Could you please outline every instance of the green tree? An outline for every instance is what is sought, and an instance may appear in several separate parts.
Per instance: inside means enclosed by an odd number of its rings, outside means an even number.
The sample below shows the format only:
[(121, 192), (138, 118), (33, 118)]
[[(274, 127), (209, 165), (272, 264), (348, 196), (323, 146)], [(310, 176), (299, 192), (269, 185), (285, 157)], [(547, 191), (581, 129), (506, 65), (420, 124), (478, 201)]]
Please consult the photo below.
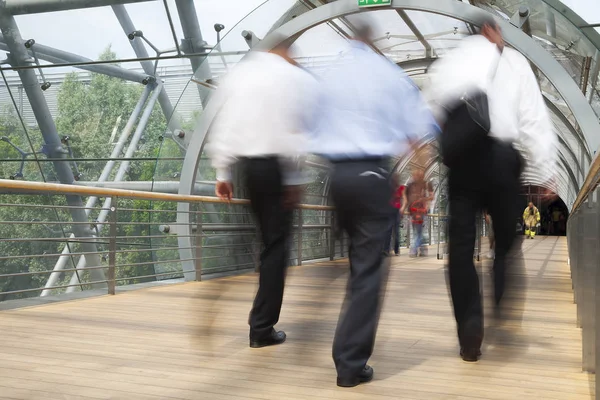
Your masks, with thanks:
[[(85, 81), (85, 75), (73, 73), (67, 76), (59, 88), (56, 124), (60, 136), (69, 136), (69, 144), (75, 158), (89, 160), (76, 162), (84, 180), (97, 180), (107, 160), (91, 161), (109, 157), (114, 147), (111, 137), (114, 130), (117, 139), (142, 94), (144, 86), (99, 74), (92, 73)], [(31, 208), (25, 204), (54, 205), (65, 205), (64, 196), (45, 197), (1, 194), (0, 203), (16, 205), (0, 207), (0, 238), (20, 238), (41, 240), (0, 241), (0, 262), (0, 275), (13, 274), (0, 279), (0, 292), (39, 288), (45, 284), (49, 274), (17, 275), (24, 273), (51, 271), (65, 245), (54, 238), (68, 236), (72, 231), (69, 223), (62, 225), (51, 222), (72, 220), (67, 209)], [(122, 283), (140, 282), (135, 277), (154, 274), (153, 261), (158, 256), (149, 249), (154, 245), (148, 235), (158, 235), (148, 223), (152, 221), (153, 209), (171, 210), (172, 204), (141, 202), (119, 199), (119, 208), (139, 209), (140, 211), (122, 211), (118, 213), (119, 221), (128, 223), (119, 227), (119, 236), (138, 236), (121, 244), (118, 264), (148, 264), (120, 268), (117, 272), (117, 278), (129, 279)], [(136, 159), (158, 157), (166, 127), (166, 120), (157, 104), (144, 131), (143, 138), (135, 154)], [(32, 148), (13, 107), (0, 110), (0, 137), (8, 137), (10, 141), (29, 153)], [(18, 171), (21, 155), (5, 141), (0, 141), (0, 154), (11, 162), (0, 162), (0, 177), (6, 178)], [(125, 178), (131, 180), (151, 180), (154, 176), (156, 161), (133, 161)], [(27, 162), (24, 176), (28, 180), (42, 180), (37, 163)], [(33, 129), (28, 131), (35, 150), (41, 150), (42, 141), (40, 132)], [(39, 295), (39, 290), (1, 297), (0, 300)], [(43, 167), (47, 180), (54, 180), (52, 163), (44, 162)], [(117, 59), (116, 55), (109, 47), (99, 56), (101, 60)], [(73, 272), (64, 272), (60, 278), (60, 283), (67, 284)], [(99, 251), (107, 250), (106, 240), (101, 238), (98, 245)], [(78, 259), (74, 255), (66, 267), (71, 270)], [(90, 221), (95, 219), (100, 210), (96, 208), (90, 215)], [(79, 246), (70, 243), (72, 253), (80, 251)], [(103, 236), (109, 233), (105, 227)]]

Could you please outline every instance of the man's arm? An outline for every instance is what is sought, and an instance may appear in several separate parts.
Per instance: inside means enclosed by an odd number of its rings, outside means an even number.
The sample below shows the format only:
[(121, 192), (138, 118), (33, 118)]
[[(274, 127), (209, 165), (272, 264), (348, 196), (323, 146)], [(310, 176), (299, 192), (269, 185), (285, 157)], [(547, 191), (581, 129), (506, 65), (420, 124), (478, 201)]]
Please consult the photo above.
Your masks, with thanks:
[(544, 182), (553, 187), (553, 180), (556, 173), (557, 143), (558, 141), (555, 133), (541, 92), (536, 77), (531, 69), (528, 65), (522, 69), (521, 76), (521, 94), (519, 104), (519, 119), (520, 141), (524, 149), (528, 152), (532, 165), (541, 176)]
[(212, 166), (216, 169), (216, 177), (217, 181), (215, 193), (218, 197), (224, 200), (230, 200), (233, 195), (233, 187), (231, 183), (231, 165), (236, 162), (235, 151), (236, 145), (239, 145), (239, 141), (235, 136), (235, 131), (227, 128), (227, 121), (235, 116), (233, 111), (226, 108), (227, 99), (233, 94), (231, 88), (230, 90), (232, 77), (228, 77), (220, 87), (211, 101), (217, 102), (221, 108), (209, 133), (208, 142), (206, 146), (206, 152), (211, 161)]

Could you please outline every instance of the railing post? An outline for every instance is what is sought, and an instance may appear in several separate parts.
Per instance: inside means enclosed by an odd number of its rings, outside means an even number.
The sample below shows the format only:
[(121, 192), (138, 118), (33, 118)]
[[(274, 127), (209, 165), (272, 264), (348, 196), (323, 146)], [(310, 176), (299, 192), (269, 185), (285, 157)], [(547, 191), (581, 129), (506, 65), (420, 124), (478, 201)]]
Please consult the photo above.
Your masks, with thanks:
[(407, 249), (410, 249), (411, 243), (411, 236), (412, 222), (410, 216), (410, 214), (407, 218)]
[(297, 250), (297, 265), (300, 266), (302, 265), (302, 252), (303, 220), (303, 210), (299, 208), (298, 211), (298, 228), (297, 235), (298, 239)]
[(428, 231), (429, 244), (430, 246), (433, 245), (433, 230), (432, 217), (430, 216), (428, 217), (429, 223), (429, 233)]
[(195, 275), (195, 281), (202, 281), (202, 261), (203, 239), (203, 230), (202, 226), (203, 222), (202, 203), (199, 203), (199, 209), (196, 214), (196, 222), (195, 245), (195, 255), (194, 259)]
[(335, 258), (335, 214), (332, 210), (331, 215), (331, 226), (329, 234), (330, 257), (330, 261), (333, 261)]
[(582, 330), (583, 370), (589, 372), (594, 372), (596, 368), (595, 360), (596, 346), (596, 323), (595, 319), (596, 311), (596, 288), (595, 284), (597, 277), (598, 255), (598, 222), (596, 193), (592, 192), (581, 206), (580, 210), (582, 211), (584, 216), (583, 222), (583, 235), (582, 262), (584, 277), (581, 288), (583, 292), (582, 313)]
[(107, 275), (107, 279), (108, 295), (115, 295), (116, 291), (116, 271), (115, 273), (116, 265), (116, 254), (117, 248), (116, 244), (117, 230), (117, 207), (118, 197), (114, 196), (116, 197), (112, 197), (111, 203), (109, 223), (109, 266)]
[(437, 258), (438, 260), (443, 259), (443, 256), (440, 255), (440, 251), (441, 233), (441, 228), (442, 224), (441, 222), (441, 218), (438, 213), (437, 219), (438, 223), (437, 234)]

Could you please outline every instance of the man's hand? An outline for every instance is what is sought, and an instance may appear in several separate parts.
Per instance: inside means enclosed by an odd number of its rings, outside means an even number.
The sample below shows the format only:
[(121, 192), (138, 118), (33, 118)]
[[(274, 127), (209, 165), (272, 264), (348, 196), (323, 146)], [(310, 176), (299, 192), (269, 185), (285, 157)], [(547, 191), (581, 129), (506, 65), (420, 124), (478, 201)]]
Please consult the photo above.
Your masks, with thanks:
[(231, 182), (223, 181), (217, 181), (215, 189), (216, 196), (220, 198), (222, 200), (230, 201), (232, 199), (233, 195), (233, 186)]
[(284, 190), (285, 190), (284, 197), (284, 208), (289, 210), (295, 208), (299, 203), (302, 197), (304, 191), (304, 187), (299, 185), (294, 186), (286, 186)]

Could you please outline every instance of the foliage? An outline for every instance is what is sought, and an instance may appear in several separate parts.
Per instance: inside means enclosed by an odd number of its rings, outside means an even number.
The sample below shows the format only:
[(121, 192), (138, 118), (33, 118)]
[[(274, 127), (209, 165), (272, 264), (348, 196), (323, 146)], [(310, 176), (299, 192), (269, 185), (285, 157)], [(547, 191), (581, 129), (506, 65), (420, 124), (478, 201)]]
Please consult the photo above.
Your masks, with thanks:
[[(61, 137), (69, 136), (68, 143), (75, 158), (90, 161), (76, 161), (83, 181), (94, 181), (98, 179), (129, 117), (137, 104), (144, 89), (142, 85), (99, 74), (92, 73), (88, 80), (83, 80), (81, 74), (71, 73), (60, 86), (58, 97), (57, 129)], [(68, 236), (72, 231), (72, 218), (67, 209), (56, 209), (51, 206), (66, 205), (64, 196), (47, 197), (0, 194), (0, 203), (17, 205), (0, 207), (0, 239), (19, 238), (42, 240), (0, 241), (0, 257), (8, 257), (0, 260), (0, 274), (14, 274), (38, 271), (52, 271), (65, 244), (52, 239)], [(179, 256), (143, 250), (157, 246), (148, 235), (159, 236), (156, 218), (166, 221), (175, 221), (175, 213), (156, 215), (152, 210), (172, 210), (175, 204), (142, 202), (124, 199), (118, 199), (118, 221), (127, 223), (119, 225), (118, 236), (135, 238), (119, 244), (118, 265), (137, 265), (117, 268), (117, 278), (120, 285), (150, 280), (134, 278), (155, 274), (153, 261), (166, 257), (176, 260)], [(154, 108), (135, 154), (135, 158), (158, 158), (166, 128), (165, 118), (158, 104)], [(0, 109), (0, 137), (5, 137), (26, 152), (33, 152), (14, 107)], [(18, 275), (0, 278), (0, 292), (40, 288), (46, 283), (49, 274), (39, 274), (34, 276)], [(5, 141), (0, 141), (0, 153), (2, 158), (9, 161), (0, 162), (0, 177), (7, 178), (19, 170), (21, 154)], [(132, 161), (127, 171), (125, 180), (151, 180), (155, 177), (156, 161)], [(26, 162), (24, 176), (25, 180), (42, 180), (42, 172), (47, 181), (56, 180), (52, 162), (41, 162), (41, 172), (35, 162)], [(35, 150), (39, 152), (43, 145), (41, 133), (37, 129), (28, 127), (27, 132)], [(108, 251), (108, 227), (106, 224), (97, 245), (99, 251)], [(0, 297), (1, 300), (39, 295), (39, 290)], [(61, 273), (59, 284), (68, 285), (73, 272), (69, 271)], [(100, 56), (101, 60), (117, 59), (109, 46)], [(172, 163), (165, 167), (172, 176), (181, 163)], [(79, 259), (74, 255), (65, 266), (72, 270)], [(90, 215), (90, 220), (97, 218), (102, 198)], [(77, 244), (70, 244), (72, 252), (82, 251)], [(49, 206), (45, 208), (24, 207), (24, 204)], [(113, 179), (120, 164), (117, 163), (109, 179)], [(174, 157), (175, 150), (168, 148), (169, 157)], [(105, 252), (102, 263), (107, 265), (107, 257)], [(61, 225), (52, 222), (67, 221)], [(41, 161), (46, 156), (39, 154)], [(121, 210), (135, 209), (140, 211)]]

